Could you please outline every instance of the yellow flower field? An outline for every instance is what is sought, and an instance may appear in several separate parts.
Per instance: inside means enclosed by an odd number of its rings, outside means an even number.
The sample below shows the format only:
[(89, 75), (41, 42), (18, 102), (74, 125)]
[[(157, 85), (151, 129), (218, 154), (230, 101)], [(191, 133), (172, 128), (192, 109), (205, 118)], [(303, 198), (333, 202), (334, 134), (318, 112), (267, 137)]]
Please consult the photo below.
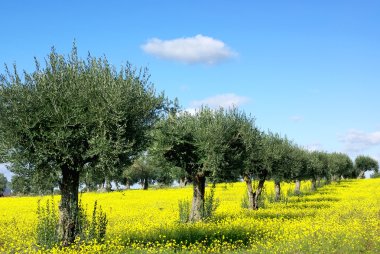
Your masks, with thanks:
[[(77, 244), (65, 249), (57, 247), (50, 250), (44, 250), (36, 245), (37, 201), (42, 198), (42, 203), (52, 197), (14, 197), (0, 198), (0, 253), (159, 253), (176, 252), (180, 250), (187, 252), (209, 252), (213, 253), (226, 252), (249, 253), (380, 253), (380, 179), (368, 179), (364, 180), (347, 180), (321, 187), (316, 192), (310, 193), (310, 184), (306, 182), (301, 183), (302, 196), (291, 195), (295, 184), (282, 184), (283, 197), (280, 202), (271, 202), (273, 194), (273, 182), (266, 182), (263, 198), (264, 207), (255, 212), (241, 208), (242, 199), (245, 194), (245, 187), (244, 183), (218, 184), (216, 190), (216, 196), (220, 201), (215, 217), (206, 222), (190, 224), (178, 224), (178, 201), (186, 199), (190, 201), (192, 194), (192, 187), (164, 189), (116, 191), (111, 193), (85, 193), (81, 195), (82, 202), (88, 205), (89, 214), (96, 199), (108, 216), (107, 237), (105, 243)], [(60, 196), (55, 196), (54, 200), (57, 204)]]

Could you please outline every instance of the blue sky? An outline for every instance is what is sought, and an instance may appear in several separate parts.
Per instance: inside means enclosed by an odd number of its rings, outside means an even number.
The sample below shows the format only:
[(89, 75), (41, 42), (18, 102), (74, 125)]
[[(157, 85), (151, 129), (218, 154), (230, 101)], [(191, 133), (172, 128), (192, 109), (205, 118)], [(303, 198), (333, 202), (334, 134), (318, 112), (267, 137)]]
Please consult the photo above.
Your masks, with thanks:
[(378, 111), (380, 103), (380, 2), (363, 0), (259, 1), (86, 1), (15, 1), (2, 1), (0, 12), (1, 31), (0, 36), (0, 63), (17, 64), (18, 68), (34, 71), (34, 56), (42, 61), (54, 45), (59, 53), (68, 54), (75, 38), (80, 53), (84, 58), (88, 52), (95, 56), (106, 55), (109, 61), (117, 67), (128, 61), (138, 67), (149, 67), (151, 79), (158, 91), (164, 91), (171, 98), (177, 97), (184, 108), (192, 110), (205, 103), (212, 107), (236, 105), (256, 117), (256, 123), (261, 129), (274, 131), (286, 135), (297, 143), (310, 149), (344, 152), (355, 158), (357, 154), (366, 154), (380, 160), (380, 119)]

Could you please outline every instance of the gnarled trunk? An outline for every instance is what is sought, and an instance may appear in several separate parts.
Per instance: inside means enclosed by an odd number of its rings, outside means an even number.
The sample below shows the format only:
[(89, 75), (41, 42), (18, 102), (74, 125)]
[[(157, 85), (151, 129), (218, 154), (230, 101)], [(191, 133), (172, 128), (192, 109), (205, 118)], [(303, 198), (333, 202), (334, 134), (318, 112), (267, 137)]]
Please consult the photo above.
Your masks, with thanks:
[(255, 195), (253, 191), (251, 178), (247, 175), (244, 176), (244, 180), (245, 182), (247, 187), (248, 201), (248, 208), (252, 210), (256, 209), (255, 208)]
[(275, 201), (279, 201), (281, 198), (281, 190), (280, 181), (275, 181), (275, 187), (274, 185), (275, 191)]
[(295, 188), (294, 193), (297, 195), (301, 194), (300, 193), (300, 187), (301, 183), (300, 180), (296, 179), (298, 180), (295, 180)]
[(311, 190), (314, 191), (317, 189), (316, 179), (314, 177), (311, 181)]
[(185, 187), (187, 183), (187, 178), (185, 177), (181, 178), (179, 180), (179, 186), (181, 187)]
[(79, 177), (79, 172), (75, 170), (69, 169), (67, 166), (62, 169), (62, 181), (60, 185), (61, 197), (59, 208), (60, 213), (58, 233), (60, 241), (63, 246), (67, 246), (74, 242), (76, 235), (78, 219), (78, 199)]
[(265, 179), (261, 179), (260, 178), (259, 183), (254, 196), (254, 208), (256, 211), (259, 207), (258, 201), (263, 189), (265, 181)]
[(107, 192), (110, 192), (112, 189), (112, 187), (110, 179), (107, 177), (106, 176), (105, 183), (105, 188)]
[(128, 191), (131, 187), (131, 182), (128, 180), (127, 179), (125, 183), (125, 187)]
[(357, 178), (357, 179), (361, 179), (365, 178), (365, 171), (361, 170)]
[(145, 178), (143, 181), (143, 190), (148, 190), (149, 185), (149, 181), (148, 178)]
[(202, 173), (197, 173), (193, 178), (193, 196), (192, 205), (190, 213), (189, 221), (193, 222), (202, 220), (202, 212), (204, 207), (205, 183), (206, 178), (204, 174)]

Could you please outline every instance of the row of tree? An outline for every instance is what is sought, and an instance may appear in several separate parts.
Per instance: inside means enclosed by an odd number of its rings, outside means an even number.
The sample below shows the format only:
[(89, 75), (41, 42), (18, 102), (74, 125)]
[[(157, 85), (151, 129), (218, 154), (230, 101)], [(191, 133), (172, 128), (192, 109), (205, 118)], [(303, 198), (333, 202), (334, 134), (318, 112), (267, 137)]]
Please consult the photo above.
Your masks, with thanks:
[[(193, 198), (189, 221), (200, 221), (205, 199), (206, 177), (212, 182), (236, 181), (242, 178), (246, 182), (251, 210), (258, 207), (257, 201), (266, 180), (273, 179), (279, 191), (281, 181), (297, 181), (311, 179), (314, 183), (322, 178), (329, 180), (345, 177), (358, 177), (364, 171), (378, 168), (377, 162), (367, 157), (358, 158), (355, 167), (347, 155), (338, 153), (310, 152), (301, 148), (286, 138), (272, 133), (264, 133), (255, 126), (254, 118), (237, 109), (224, 109), (214, 110), (202, 108), (194, 114), (180, 111), (176, 101), (171, 102), (161, 93), (157, 94), (149, 80), (149, 75), (146, 70), (137, 70), (128, 64), (118, 71), (104, 58), (96, 58), (89, 55), (86, 60), (79, 59), (75, 44), (69, 57), (57, 54), (53, 48), (43, 67), (36, 60), (36, 70), (31, 73), (24, 72), (22, 78), (15, 65), (12, 71), (6, 68), (5, 74), (0, 76), (0, 161), (9, 162), (11, 171), (15, 174), (11, 184), (22, 192), (52, 190), (58, 185), (61, 195), (58, 234), (64, 246), (73, 242), (77, 233), (78, 209), (78, 191), (81, 184), (90, 191), (100, 186), (110, 189), (111, 182), (132, 184), (138, 180), (146, 187), (153, 181), (169, 184), (175, 179), (183, 183), (189, 181), (193, 183)], [(252, 180), (259, 180), (258, 188), (253, 191)]]

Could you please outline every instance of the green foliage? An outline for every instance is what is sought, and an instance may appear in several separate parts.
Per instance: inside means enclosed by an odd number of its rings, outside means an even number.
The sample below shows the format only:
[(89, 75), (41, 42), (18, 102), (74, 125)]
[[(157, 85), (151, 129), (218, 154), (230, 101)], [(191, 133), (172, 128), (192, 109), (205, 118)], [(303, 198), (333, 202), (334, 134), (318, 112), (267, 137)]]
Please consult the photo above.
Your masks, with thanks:
[(241, 200), (241, 208), (248, 209), (249, 207), (249, 201), (248, 194), (246, 191)]
[(189, 222), (190, 210), (190, 201), (188, 200), (179, 200), (178, 204), (179, 212), (179, 223), (185, 223)]
[(245, 117), (244, 113), (240, 112), (236, 109), (228, 109), (212, 110), (208, 108), (202, 108), (194, 114), (190, 114), (186, 112), (171, 114), (165, 121), (161, 121), (157, 128), (155, 135), (156, 139), (156, 143), (152, 150), (163, 157), (174, 166), (181, 168), (190, 176), (201, 173), (211, 177), (217, 182), (219, 178), (225, 181), (229, 179), (236, 179), (239, 175), (239, 170), (243, 164), (242, 160), (243, 142), (241, 134), (241, 123)]
[[(79, 241), (90, 243), (95, 240), (99, 243), (104, 243), (108, 221), (106, 214), (101, 207), (97, 205), (97, 201), (95, 201), (91, 218), (87, 215), (87, 206), (84, 208), (80, 200), (78, 208), (78, 218), (76, 230), (76, 235)], [(36, 241), (38, 246), (50, 249), (54, 246), (59, 244), (58, 228), (59, 216), (56, 206), (57, 206), (53, 198), (50, 200), (46, 200), (46, 203), (43, 207), (39, 199), (37, 209), (37, 216)]]
[(7, 180), (7, 179), (4, 174), (0, 173), (0, 195), (2, 195), (5, 190), (7, 186), (8, 181)]
[(0, 76), (0, 119), (1, 152), (4, 160), (12, 163), (29, 164), (28, 170), (45, 172), (58, 171), (63, 167), (73, 168), (79, 171), (89, 170), (101, 175), (113, 175), (126, 165), (140, 152), (146, 148), (149, 137), (147, 133), (161, 114), (166, 104), (163, 94), (157, 96), (153, 87), (149, 80), (149, 75), (146, 70), (136, 70), (129, 64), (116, 71), (105, 58), (95, 58), (89, 55), (87, 59), (83, 60), (78, 57), (77, 50), (74, 44), (71, 54), (67, 57), (60, 55), (53, 49), (47, 58), (46, 65), (43, 69), (36, 60), (36, 70), (31, 73), (24, 73), (22, 80), (15, 65), (13, 72), (6, 68), (6, 73)]
[[(205, 221), (210, 220), (213, 216), (221, 201), (217, 198), (215, 198), (215, 185), (213, 185), (209, 192), (205, 197), (205, 201), (202, 208), (201, 215), (201, 219)], [(178, 206), (179, 210), (179, 222), (182, 223), (187, 223), (191, 221), (189, 219), (190, 215), (190, 211), (191, 205), (190, 201), (186, 200), (179, 200)]]
[(153, 181), (157, 179), (159, 175), (159, 168), (155, 166), (153, 160), (152, 162), (152, 157), (147, 154), (144, 154), (134, 161), (132, 165), (126, 168), (123, 172), (123, 176), (131, 185), (135, 183), (140, 183), (143, 188), (147, 190), (149, 184), (153, 183)]
[(31, 194), (38, 195), (44, 195), (53, 194), (54, 188), (58, 186), (58, 177), (55, 171), (36, 171), (28, 164), (14, 163), (10, 165), (9, 164), (8, 169), (14, 173), (11, 180), (12, 184), (12, 189), (13, 193), (18, 194), (27, 195)]
[(332, 175), (334, 180), (338, 180), (345, 176), (349, 176), (353, 174), (354, 170), (354, 166), (352, 161), (349, 157), (348, 155), (341, 153), (332, 153), (328, 155), (328, 165), (331, 175)]
[(48, 248), (50, 248), (59, 243), (58, 232), (58, 213), (56, 209), (56, 204), (53, 198), (50, 200), (46, 200), (45, 206), (41, 205), (41, 200), (38, 201), (37, 212), (37, 226), (36, 231), (37, 237), (36, 241), (38, 246)]
[(379, 172), (379, 165), (377, 161), (372, 158), (368, 156), (360, 155), (355, 160), (355, 166), (356, 172), (358, 177), (364, 177), (364, 173), (367, 171), (371, 171), (372, 169), (375, 173)]
[(369, 176), (372, 178), (380, 178), (380, 172), (375, 172)]
[(202, 220), (207, 220), (212, 218), (214, 214), (220, 203), (220, 200), (217, 198), (215, 198), (215, 185), (213, 185), (209, 193), (205, 196), (205, 200), (202, 212), (201, 211)]
[(87, 226), (86, 224), (87, 228), (86, 232), (88, 232), (84, 239), (88, 241), (95, 240), (98, 242), (102, 242), (105, 240), (106, 230), (108, 222), (106, 214), (103, 211), (101, 206), (97, 207), (97, 201), (95, 201), (93, 210), (92, 214), (92, 218), (88, 225)]
[[(158, 95), (150, 82), (147, 70), (138, 70), (129, 64), (121, 67), (120, 71), (108, 63), (107, 58), (95, 58), (90, 55), (84, 60), (79, 58), (75, 43), (70, 55), (66, 57), (57, 53), (53, 47), (42, 68), (36, 59), (36, 70), (31, 73), (24, 72), (22, 79), (15, 65), (12, 71), (6, 66), (5, 73), (0, 75), (0, 155), (3, 160), (15, 165), (28, 165), (19, 169), (39, 176), (41, 182), (45, 182), (47, 176), (57, 177), (63, 200), (77, 200), (68, 198), (72, 195), (77, 195), (79, 184), (79, 176), (89, 172), (90, 180), (93, 177), (112, 180), (121, 176), (122, 172), (148, 145), (151, 138), (149, 134), (155, 123), (166, 111), (168, 103), (163, 94)], [(62, 206), (66, 211), (65, 216), (73, 216), (70, 220), (75, 220), (76, 202), (68, 206)], [(72, 242), (75, 236), (71, 235), (74, 230), (69, 230), (67, 234), (62, 234), (64, 244)], [(61, 228), (71, 228), (73, 225), (61, 225)], [(71, 221), (67, 219), (60, 222)]]

